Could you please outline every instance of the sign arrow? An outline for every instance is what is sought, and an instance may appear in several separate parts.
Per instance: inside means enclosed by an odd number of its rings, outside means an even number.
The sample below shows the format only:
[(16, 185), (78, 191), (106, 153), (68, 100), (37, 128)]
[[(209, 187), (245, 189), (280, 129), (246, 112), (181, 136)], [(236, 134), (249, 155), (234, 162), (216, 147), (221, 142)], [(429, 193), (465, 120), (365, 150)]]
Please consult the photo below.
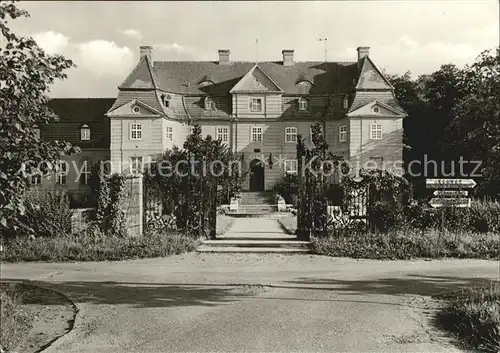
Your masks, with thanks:
[(433, 193), (434, 196), (449, 197), (467, 197), (468, 195), (468, 191), (464, 190), (435, 190)]
[(441, 179), (437, 178), (435, 179), (426, 179), (426, 187), (434, 189), (470, 189), (474, 188), (477, 184), (473, 179)]
[(471, 199), (469, 198), (433, 198), (429, 201), (429, 205), (434, 208), (449, 207), (470, 207), (471, 203)]

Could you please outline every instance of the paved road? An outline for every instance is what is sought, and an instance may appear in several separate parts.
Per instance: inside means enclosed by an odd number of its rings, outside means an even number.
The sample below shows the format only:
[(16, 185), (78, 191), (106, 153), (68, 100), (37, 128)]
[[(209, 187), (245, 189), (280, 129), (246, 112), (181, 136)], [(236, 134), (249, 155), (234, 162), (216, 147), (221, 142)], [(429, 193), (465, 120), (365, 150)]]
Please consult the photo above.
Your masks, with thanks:
[(459, 351), (429, 323), (437, 304), (425, 296), (467, 285), (489, 278), (499, 278), (499, 264), (492, 261), (455, 260), (439, 261), (378, 261), (342, 259), (308, 255), (250, 254), (199, 254), (193, 253), (161, 259), (100, 263), (36, 264), (2, 264), (2, 280), (34, 280), (43, 286), (61, 291), (75, 302), (79, 310), (74, 330), (47, 349), (46, 353), (99, 352), (372, 352), (448, 352)]

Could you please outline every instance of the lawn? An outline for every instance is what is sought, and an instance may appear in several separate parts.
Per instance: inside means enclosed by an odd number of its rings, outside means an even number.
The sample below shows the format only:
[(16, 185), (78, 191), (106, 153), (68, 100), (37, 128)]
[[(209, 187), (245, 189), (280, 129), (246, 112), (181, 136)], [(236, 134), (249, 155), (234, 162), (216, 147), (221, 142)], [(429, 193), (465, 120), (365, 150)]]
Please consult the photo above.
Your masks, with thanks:
[(493, 282), (483, 286), (467, 289), (442, 296), (448, 303), (438, 315), (436, 319), (439, 326), (453, 334), (463, 343), (472, 348), (485, 352), (492, 353), (496, 353), (500, 352), (500, 282)]

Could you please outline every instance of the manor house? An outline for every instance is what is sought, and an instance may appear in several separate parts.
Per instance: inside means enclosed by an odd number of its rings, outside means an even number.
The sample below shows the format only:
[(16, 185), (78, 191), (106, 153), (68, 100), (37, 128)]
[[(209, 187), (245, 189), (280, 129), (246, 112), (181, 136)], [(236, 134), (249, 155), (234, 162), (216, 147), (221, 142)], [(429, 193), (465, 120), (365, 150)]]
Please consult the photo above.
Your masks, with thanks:
[[(217, 61), (155, 61), (153, 47), (141, 45), (139, 62), (119, 87), (117, 98), (54, 99), (49, 103), (62, 120), (49, 129), (43, 129), (41, 133), (43, 138), (68, 140), (82, 148), (82, 153), (68, 158), (82, 165), (83, 176), (77, 183), (72, 176), (60, 173), (48, 183), (65, 185), (74, 192), (85, 190), (90, 172), (90, 163), (110, 159), (114, 172), (139, 172), (148, 160), (175, 146), (181, 147), (195, 123), (201, 126), (203, 135), (209, 135), (226, 143), (232, 151), (239, 153), (251, 172), (243, 188), (252, 191), (269, 190), (287, 173), (296, 172), (296, 143), (299, 133), (311, 144), (311, 125), (321, 123), (326, 140), (334, 154), (359, 165), (371, 160), (380, 165), (386, 162), (403, 160), (402, 122), (406, 114), (396, 100), (393, 87), (369, 57), (369, 47), (358, 47), (352, 62), (299, 62), (294, 60), (294, 50), (282, 50), (282, 57), (280, 61), (256, 62), (231, 61), (230, 50), (219, 50)], [(258, 163), (263, 157), (269, 159), (285, 159), (283, 163), (273, 165)]]

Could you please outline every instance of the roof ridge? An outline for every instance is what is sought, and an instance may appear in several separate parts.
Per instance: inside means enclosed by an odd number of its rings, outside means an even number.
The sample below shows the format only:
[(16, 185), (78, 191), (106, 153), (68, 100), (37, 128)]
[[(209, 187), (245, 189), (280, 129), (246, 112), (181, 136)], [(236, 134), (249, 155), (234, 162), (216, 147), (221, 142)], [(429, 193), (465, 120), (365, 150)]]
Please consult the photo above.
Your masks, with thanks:
[[(157, 60), (152, 63), (217, 63), (217, 60)], [(309, 60), (302, 61), (294, 61), (295, 64), (299, 63), (339, 63), (354, 64), (358, 62), (354, 61), (346, 61), (338, 60), (340, 61)], [(233, 63), (257, 64), (254, 62), (254, 61), (249, 60), (247, 61), (232, 61), (228, 63), (223, 66), (227, 66)], [(283, 61), (281, 60), (268, 60), (266, 61), (259, 61), (258, 64), (265, 63), (278, 63)], [(154, 69), (154, 64), (153, 67)]]

